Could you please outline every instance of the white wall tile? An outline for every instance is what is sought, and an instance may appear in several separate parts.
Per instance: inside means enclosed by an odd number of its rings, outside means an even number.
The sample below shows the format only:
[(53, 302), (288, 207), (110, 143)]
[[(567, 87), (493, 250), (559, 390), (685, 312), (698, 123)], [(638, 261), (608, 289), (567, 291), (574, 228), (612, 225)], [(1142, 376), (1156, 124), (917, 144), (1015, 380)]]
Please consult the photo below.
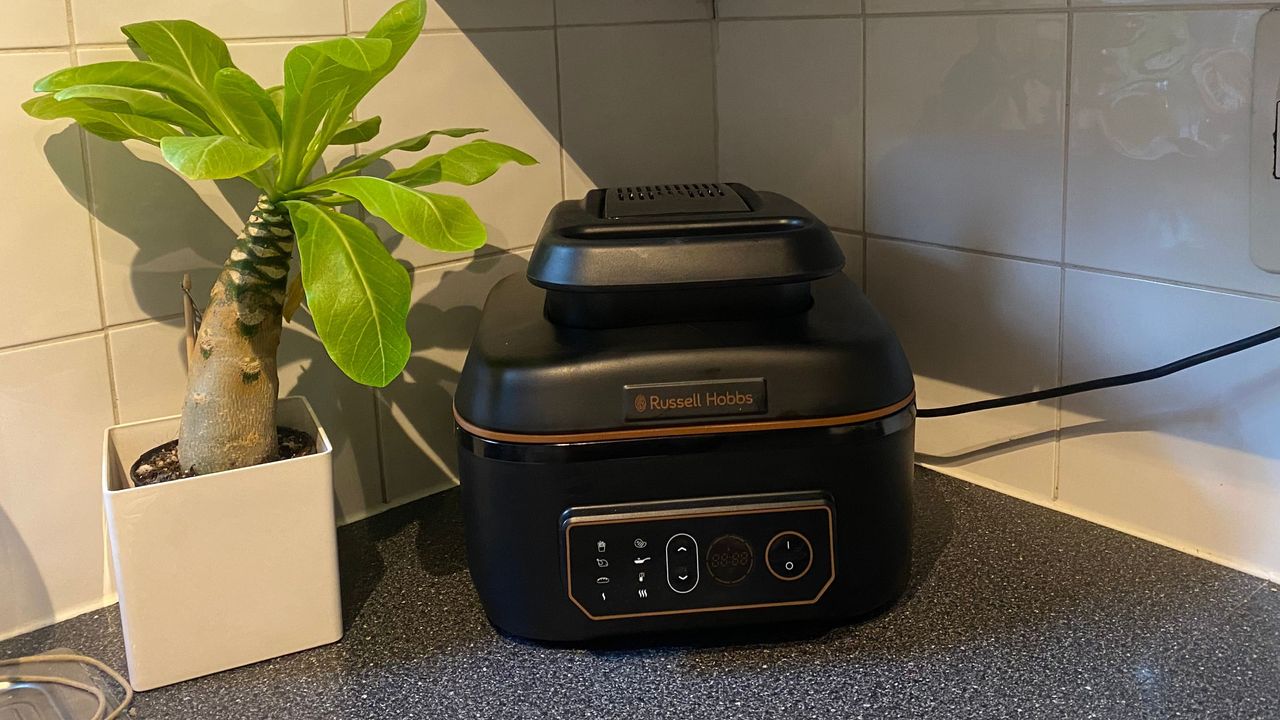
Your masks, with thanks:
[(105, 572), (100, 478), (102, 434), (113, 418), (105, 345), (100, 334), (0, 353), (0, 484), (0, 595), (0, 637), (60, 619), (77, 610), (86, 610), (110, 592), (110, 576)]
[[(338, 518), (347, 520), (366, 516), (381, 506), (382, 493), (372, 391), (349, 380), (329, 359), (303, 310), (296, 315), (294, 323), (286, 323), (279, 354), (280, 396), (303, 395), (311, 402), (333, 445), (335, 489)], [(121, 423), (179, 414), (186, 387), (185, 346), (180, 321), (145, 323), (110, 331), (112, 364)]]
[(1066, 258), (1074, 264), (1239, 290), (1280, 294), (1280, 277), (1259, 270), (1249, 259), (1249, 156), (1252, 43), (1259, 11), (1165, 12), (1143, 13), (1087, 13), (1075, 18)]
[(493, 284), (512, 273), (523, 273), (527, 267), (528, 249), (511, 253), (498, 253), (416, 271), (413, 276), (413, 298), (408, 325), (415, 350), (402, 377), (378, 392), (381, 423), (384, 476), (389, 503), (397, 503), (450, 487), (458, 479), (452, 406), (458, 379), (473, 333), (479, 322), (481, 308)]
[(343, 0), (274, 0), (267, 2), (252, 0), (220, 0), (216, 2), (190, 2), (183, 0), (70, 0), (75, 34), (77, 43), (123, 43), (126, 39), (118, 28), (126, 24), (148, 20), (181, 18), (198, 22), (224, 38), (294, 37), (320, 35), (339, 35), (347, 32)]
[(632, 0), (556, 0), (558, 24), (565, 25), (592, 23), (616, 23), (681, 20), (709, 19), (712, 15), (712, 0), (645, 0), (639, 3)]
[(866, 12), (871, 13), (940, 12), (955, 11), (994, 11), (1014, 9), (1043, 8), (1063, 8), (1067, 6), (1067, 0), (866, 0)]
[[(1276, 578), (1280, 565), (1280, 438), (1274, 430), (1280, 426), (1280, 347), (1264, 346), (1146, 384), (1097, 392), (1064, 400), (1059, 496), (1066, 509), (1096, 516), (1113, 525), (1154, 536), (1185, 550), (1204, 553)], [(1067, 272), (1064, 338), (1064, 380), (1070, 382), (1153, 367), (1280, 324), (1280, 303), (1079, 271)]]
[(952, 17), (871, 18), (867, 20), (867, 124), (866, 135), (867, 231), (871, 233), (1057, 261), (1061, 252), (1061, 231), (1065, 92), (1065, 15), (975, 15)]
[[(93, 193), (107, 324), (114, 325), (150, 318), (170, 316), (181, 312), (180, 280), (183, 272), (192, 272), (194, 296), (203, 301), (243, 224), (243, 219), (254, 202), (258, 191), (245, 181), (188, 181), (166, 164), (156, 147), (133, 141), (123, 144), (88, 138), (89, 175)], [(297, 42), (231, 43), (231, 51), (237, 65), (267, 86), (281, 82), (283, 58)], [(79, 50), (81, 63), (133, 58), (124, 48)], [(324, 156), (331, 165), (350, 153), (348, 148), (330, 148)]]
[(590, 188), (626, 184), (704, 182), (715, 179), (714, 63), (709, 22), (560, 29), (559, 44), (563, 141), (565, 152), (565, 189), (567, 198), (581, 197)]
[[(555, 23), (554, 0), (461, 0), (429, 0), (426, 21), (423, 29), (430, 30), (549, 26)], [(366, 33), (392, 5), (391, 0), (348, 0), (352, 32)]]
[(766, 17), (856, 14), (862, 11), (862, 0), (787, 0), (783, 2), (776, 0), (718, 0), (717, 15), (722, 18), (741, 17)]
[[(489, 229), (489, 249), (532, 245), (551, 205), (562, 199), (560, 174), (554, 30), (425, 35), (412, 49), (394, 73), (368, 96), (360, 108), (360, 116), (382, 115), (382, 135), (367, 145), (372, 148), (434, 129), (450, 127), (485, 127), (491, 131), (480, 137), (512, 145), (534, 156), (541, 164), (528, 167), (509, 165), (481, 184), (469, 188), (448, 184), (435, 185), (430, 191), (462, 196), (470, 201)], [(459, 256), (431, 251), (384, 228), (383, 234), (396, 246), (396, 256), (419, 266), (455, 259)], [(442, 151), (458, 141), (440, 138), (425, 153), (393, 153), (386, 158), (397, 165), (410, 164), (425, 154)]]
[[(1057, 383), (1060, 269), (1050, 266), (869, 238), (867, 256), (867, 288), (870, 298), (896, 329), (916, 375), (919, 407), (940, 407), (1046, 388)], [(920, 419), (917, 424), (917, 459), (947, 472), (996, 483), (1004, 488), (1048, 500), (1053, 486), (1056, 409), (1052, 404), (1037, 404), (990, 411), (954, 418)]]
[(7, 0), (2, 12), (3, 21), (0, 25), (0, 48), (22, 48), (66, 45), (69, 41), (65, 0)]
[(1072, 5), (1076, 7), (1138, 5), (1209, 5), (1218, 4), (1222, 5), (1237, 4), (1259, 4), (1253, 0), (1196, 0), (1072, 0)]
[(781, 192), (803, 204), (830, 225), (854, 229), (862, 228), (862, 21), (855, 19), (733, 21), (720, 23), (716, 58), (719, 131), (719, 174), (722, 179), (745, 183), (759, 189)]
[(70, 54), (65, 52), (0, 55), (0, 147), (4, 148), (6, 175), (12, 180), (6, 184), (6, 211), (0, 215), (0, 237), (5, 238), (5, 264), (22, 272), (9, 272), (0, 287), (0, 301), (7, 310), (0, 315), (0, 347), (68, 335), (101, 327), (97, 282), (88, 214), (80, 131), (64, 121), (54, 122), (31, 119), (18, 106), (33, 95), (31, 85), (39, 77), (70, 64)]

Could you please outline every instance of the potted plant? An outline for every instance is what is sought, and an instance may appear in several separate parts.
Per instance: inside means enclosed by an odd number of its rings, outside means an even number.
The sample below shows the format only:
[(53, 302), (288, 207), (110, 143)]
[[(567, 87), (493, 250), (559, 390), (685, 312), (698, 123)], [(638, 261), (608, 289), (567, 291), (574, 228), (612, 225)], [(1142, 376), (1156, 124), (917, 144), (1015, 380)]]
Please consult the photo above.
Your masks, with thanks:
[[(441, 251), (469, 251), (485, 244), (486, 229), (464, 199), (417, 189), (445, 181), (469, 186), (484, 180), (508, 162), (530, 165), (535, 159), (507, 145), (474, 139), (381, 177), (365, 174), (390, 151), (423, 151), (435, 138), (460, 138), (484, 131), (475, 127), (435, 130), (370, 151), (325, 173), (316, 168), (326, 147), (369, 142), (379, 133), (380, 118), (353, 119), (357, 103), (394, 68), (422, 32), (426, 0), (406, 0), (393, 6), (364, 37), (322, 40), (294, 47), (284, 61), (284, 85), (265, 88), (235, 66), (222, 39), (188, 20), (143, 22), (121, 28), (140, 59), (67, 67), (35, 82), (38, 95), (22, 107), (41, 119), (69, 118), (103, 139), (156, 144), (169, 165), (190, 179), (244, 178), (261, 191), (211, 291), (189, 350), (188, 385), (180, 416), (109, 428), (104, 447), (103, 488), (130, 675), (137, 689), (151, 688), (337, 640), (342, 633), (329, 442), (305, 398), (278, 399), (277, 352), (283, 321), (304, 299), (326, 350), (338, 366), (357, 382), (382, 387), (400, 374), (411, 352), (405, 323), (410, 303), (410, 276), (363, 221), (340, 211), (358, 205), (407, 237)], [(295, 242), (301, 267), (290, 280)]]

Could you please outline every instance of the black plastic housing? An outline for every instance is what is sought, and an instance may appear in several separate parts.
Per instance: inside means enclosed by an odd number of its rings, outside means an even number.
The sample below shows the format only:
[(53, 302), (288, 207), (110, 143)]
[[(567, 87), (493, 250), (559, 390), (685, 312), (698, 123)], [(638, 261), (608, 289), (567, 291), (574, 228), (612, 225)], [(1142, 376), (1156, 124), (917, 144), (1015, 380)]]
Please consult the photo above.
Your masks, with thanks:
[[(905, 356), (892, 330), (851, 280), (839, 272), (844, 260), (826, 225), (785, 197), (733, 185), (685, 185), (595, 190), (582, 201), (557, 204), (535, 248), (527, 275), (504, 278), (490, 292), (459, 381), (455, 403), (469, 564), (482, 601), (493, 623), (509, 633), (542, 640), (577, 641), (611, 636), (796, 620), (848, 620), (892, 603), (904, 589), (909, 569), (915, 385)], [(781, 493), (820, 498), (831, 511), (830, 581), (820, 595), (802, 602), (759, 604), (771, 587), (790, 598), (801, 585), (760, 575), (740, 587), (746, 604), (733, 604), (733, 588), (690, 594), (689, 609), (677, 608), (682, 591), (628, 599), (628, 608), (663, 602), (669, 611), (643, 614), (593, 613), (571, 596), (570, 556), (581, 570), (607, 559), (572, 555), (562, 518), (579, 516), (584, 506), (668, 502), (670, 507), (716, 506), (727, 496), (767, 497)], [(606, 593), (651, 588), (612, 575), (598, 600), (607, 610)], [(698, 520), (724, 536), (737, 520)], [(698, 602), (720, 602), (724, 607), (697, 607)]]

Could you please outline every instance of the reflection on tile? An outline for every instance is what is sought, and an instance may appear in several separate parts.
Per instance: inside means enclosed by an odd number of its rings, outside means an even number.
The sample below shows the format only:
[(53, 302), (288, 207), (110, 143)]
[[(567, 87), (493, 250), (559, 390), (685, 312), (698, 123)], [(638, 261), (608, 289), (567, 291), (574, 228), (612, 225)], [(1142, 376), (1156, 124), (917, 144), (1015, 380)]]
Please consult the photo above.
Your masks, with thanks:
[(453, 393), (485, 300), (492, 285), (509, 274), (526, 271), (528, 250), (511, 253), (498, 253), (416, 271), (414, 275), (413, 301), (408, 326), (415, 350), (403, 376), (378, 392), (384, 472), (388, 501), (394, 504), (444, 489), (458, 480), (452, 410)]
[(3, 22), (0, 26), (0, 48), (25, 48), (64, 45), (68, 44), (68, 32), (65, 0), (7, 0), (3, 12)]
[(105, 574), (101, 493), (101, 452), (103, 431), (112, 424), (113, 416), (104, 339), (97, 335), (0, 353), (0, 458), (4, 463), (0, 476), (0, 596), (0, 636), (41, 625), (96, 605), (111, 592), (110, 578)]
[(722, 179), (746, 183), (758, 189), (781, 192), (802, 203), (831, 226), (856, 229), (862, 228), (862, 23), (854, 18), (852, 19), (720, 22), (716, 63), (719, 130), (719, 173)]
[[(481, 3), (474, 0), (429, 0), (426, 21), (423, 29), (430, 30), (549, 26), (555, 24), (554, 0), (485, 0)], [(347, 0), (349, 7), (351, 32), (366, 33), (392, 5), (391, 0)]]
[(286, 35), (290, 36), (339, 35), (346, 32), (343, 0), (274, 0), (267, 2), (252, 0), (223, 0), (208, 3), (183, 0), (69, 0), (77, 43), (122, 43), (125, 39), (119, 29), (121, 25), (160, 18), (185, 18), (204, 25), (223, 38), (255, 38)]
[[(134, 141), (123, 144), (88, 138), (89, 176), (92, 183), (107, 323), (113, 325), (150, 318), (176, 315), (181, 312), (180, 280), (183, 273), (191, 271), (196, 297), (203, 301), (243, 224), (243, 216), (253, 205), (258, 190), (240, 179), (213, 182), (186, 180), (169, 167), (155, 147)], [(296, 42), (231, 44), (231, 51), (238, 66), (266, 85), (281, 82), (283, 58)], [(81, 63), (133, 58), (126, 49), (79, 50)], [(330, 165), (348, 153), (346, 148), (332, 148), (324, 154)]]
[[(922, 407), (945, 406), (1050, 387), (1057, 379), (1060, 270), (1049, 266), (869, 238), (867, 253), (867, 289), (872, 302), (889, 320), (899, 335), (917, 378), (918, 404)], [(1051, 403), (989, 411), (956, 418), (922, 419), (917, 424), (917, 460), (966, 479), (978, 478), (998, 484), (1001, 489), (1048, 500), (1052, 492), (1056, 411)]]
[[(376, 88), (360, 106), (361, 117), (380, 115), (383, 119), (381, 135), (366, 147), (376, 147), (440, 127), (484, 127), (491, 131), (481, 137), (517, 147), (539, 159), (539, 165), (528, 167), (509, 165), (481, 184), (469, 188), (443, 183), (428, 190), (462, 196), (471, 202), (489, 230), (488, 250), (532, 245), (550, 207), (561, 199), (554, 30), (424, 35), (389, 78)], [(396, 256), (419, 266), (457, 259), (458, 255), (435, 252), (401, 237), (383, 225), (382, 234), (395, 248)], [(386, 158), (397, 165), (410, 164), (425, 154), (441, 151), (459, 142), (441, 138), (425, 153), (394, 153)]]
[[(1091, 513), (1114, 525), (1158, 537), (1172, 545), (1258, 572), (1280, 567), (1280, 442), (1273, 429), (1280, 425), (1280, 348), (1264, 346), (1147, 384), (1063, 399), (1059, 497), (1069, 510)], [(1068, 382), (1148, 368), (1280, 324), (1280, 303), (1079, 271), (1067, 272), (1063, 379)]]
[[(281, 396), (302, 395), (309, 399), (333, 446), (335, 496), (339, 521), (348, 522), (378, 511), (382, 496), (372, 391), (349, 380), (329, 359), (304, 310), (295, 315), (295, 322), (286, 324), (278, 357)], [(146, 323), (111, 331), (112, 366), (121, 422), (131, 422), (180, 413), (186, 384), (183, 331), (179, 321)]]
[(867, 125), (866, 134), (867, 230), (871, 233), (1057, 261), (1061, 252), (1061, 235), (1066, 19), (1061, 15), (974, 15), (954, 17), (871, 18), (867, 20)]
[(866, 0), (866, 12), (872, 13), (929, 12), (960, 11), (985, 11), (1036, 8), (1065, 8), (1068, 0)]
[(1249, 152), (1252, 42), (1259, 11), (1227, 12), (1087, 13), (1076, 18), (1069, 173), (1066, 260), (1076, 264), (1231, 289), (1280, 294), (1280, 278), (1256, 268), (1249, 258)]
[(703, 182), (715, 179), (714, 63), (710, 24), (706, 23), (560, 29), (559, 45), (566, 198), (581, 197), (590, 188), (628, 184)]
[(774, 0), (719, 0), (717, 7), (717, 16), (722, 18), (739, 17), (765, 17), (856, 14), (862, 11), (862, 0), (789, 0), (785, 3)]
[(614, 23), (708, 19), (712, 17), (712, 0), (646, 0), (639, 2), (628, 0), (556, 0), (558, 22), (562, 25), (593, 23)]
[(18, 106), (33, 95), (31, 87), (33, 80), (70, 64), (70, 55), (66, 52), (0, 55), (0, 147), (4, 148), (6, 172), (11, 179), (6, 185), (6, 211), (0, 215), (0, 237), (5, 238), (5, 265), (23, 271), (7, 273), (0, 287), (0, 300), (6, 311), (0, 314), (0, 347), (36, 341), (101, 328), (101, 321), (86, 196), (80, 132), (65, 121), (53, 122), (31, 119)]

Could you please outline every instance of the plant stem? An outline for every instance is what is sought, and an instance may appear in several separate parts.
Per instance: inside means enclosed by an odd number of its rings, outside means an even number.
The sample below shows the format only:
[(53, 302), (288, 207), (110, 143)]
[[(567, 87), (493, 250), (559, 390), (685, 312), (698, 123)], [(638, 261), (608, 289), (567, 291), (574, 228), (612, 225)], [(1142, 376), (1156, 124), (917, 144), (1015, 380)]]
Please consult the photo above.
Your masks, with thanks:
[(286, 212), (264, 195), (259, 199), (211, 291), (211, 300), (203, 315), (190, 372), (179, 433), (178, 456), (183, 470), (204, 474), (254, 465), (273, 459), (276, 453), (277, 353), (281, 331), (281, 314), (294, 242), (292, 227)]

